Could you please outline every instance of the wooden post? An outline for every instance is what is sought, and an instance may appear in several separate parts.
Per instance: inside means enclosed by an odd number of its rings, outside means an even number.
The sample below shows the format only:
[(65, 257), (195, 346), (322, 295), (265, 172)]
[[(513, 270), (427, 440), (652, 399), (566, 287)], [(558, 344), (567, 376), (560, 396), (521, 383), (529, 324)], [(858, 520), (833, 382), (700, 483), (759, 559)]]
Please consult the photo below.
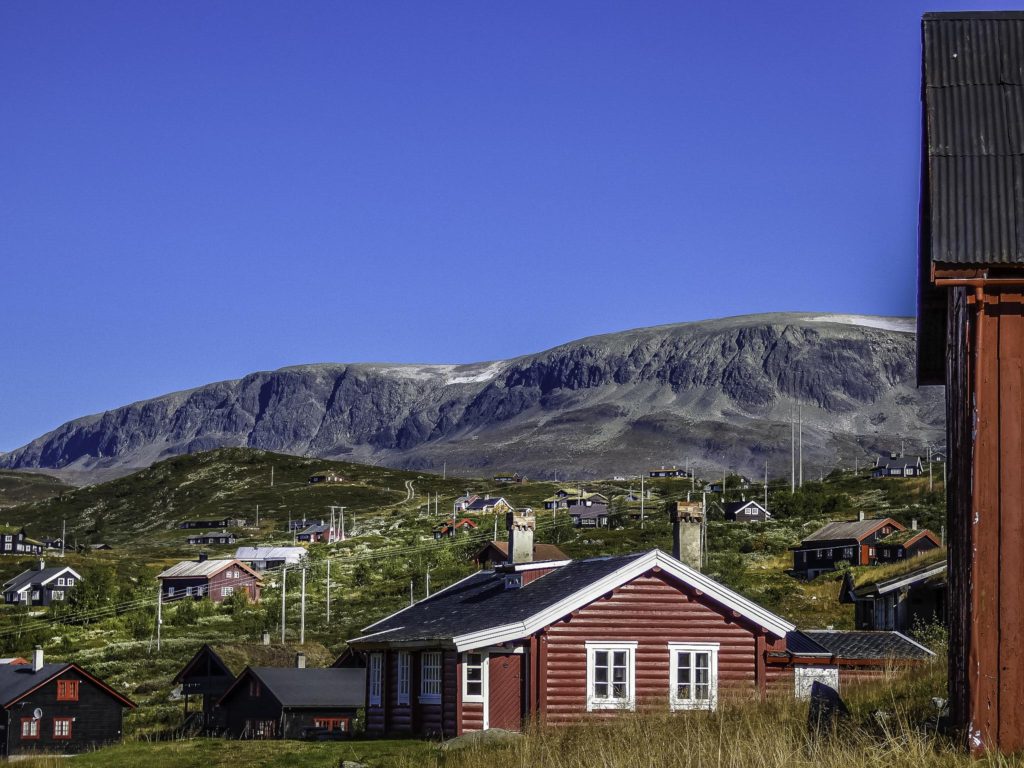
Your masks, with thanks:
[(281, 625), (281, 639), (282, 645), (286, 640), (286, 572), (287, 574), (286, 566), (282, 566), (281, 575), (281, 615), (280, 619)]
[(305, 618), (306, 596), (306, 568), (302, 568), (301, 575), (300, 620), (300, 645), (304, 645)]

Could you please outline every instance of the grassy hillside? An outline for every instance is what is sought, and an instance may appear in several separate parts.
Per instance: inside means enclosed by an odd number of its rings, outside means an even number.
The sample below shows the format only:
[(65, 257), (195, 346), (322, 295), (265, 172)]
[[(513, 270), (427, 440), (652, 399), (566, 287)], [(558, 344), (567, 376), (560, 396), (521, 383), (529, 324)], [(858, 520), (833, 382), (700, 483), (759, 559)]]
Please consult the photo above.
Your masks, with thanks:
[(25, 472), (9, 470), (0, 470), (0, 509), (46, 499), (56, 496), (71, 490), (72, 486), (66, 484), (58, 478), (46, 474)]

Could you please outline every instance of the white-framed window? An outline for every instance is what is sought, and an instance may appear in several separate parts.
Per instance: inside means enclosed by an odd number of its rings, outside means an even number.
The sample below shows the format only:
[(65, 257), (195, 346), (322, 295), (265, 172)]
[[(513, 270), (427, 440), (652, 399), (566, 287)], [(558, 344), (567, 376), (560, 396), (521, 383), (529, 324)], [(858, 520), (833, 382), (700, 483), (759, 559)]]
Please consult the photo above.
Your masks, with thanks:
[(58, 577), (56, 581), (56, 585), (59, 586), (64, 586), (66, 580), (62, 577)]
[(483, 651), (472, 651), (464, 653), (462, 657), (463, 671), (463, 682), (462, 686), (463, 702), (484, 703), (488, 682), (488, 654)]
[(371, 706), (381, 706), (382, 702), (383, 684), (383, 653), (371, 653), (369, 657), (369, 674), (368, 701)]
[(64, 590), (53, 590), (51, 596), (53, 600), (63, 600), (65, 595)]
[(175, 589), (174, 586), (168, 586), (167, 589), (167, 597), (169, 598), (173, 598), (175, 593)]
[(193, 587), (190, 586), (185, 588), (185, 592), (186, 596), (192, 596), (193, 592)]
[(227, 597), (232, 595), (234, 591), (234, 588), (230, 586), (225, 586), (221, 588), (221, 597)]
[(670, 685), (669, 694), (670, 708), (674, 710), (687, 709), (715, 709), (717, 700), (718, 643), (673, 643), (668, 644), (670, 656)]
[(410, 701), (411, 656), (408, 651), (399, 651), (397, 657), (397, 705), (408, 705)]
[(441, 677), (442, 667), (441, 663), (442, 655), (441, 651), (428, 651), (421, 654), (421, 686), (419, 699), (421, 703), (440, 703), (442, 682)]
[(587, 711), (606, 709), (633, 709), (635, 705), (635, 661), (636, 641), (587, 641)]

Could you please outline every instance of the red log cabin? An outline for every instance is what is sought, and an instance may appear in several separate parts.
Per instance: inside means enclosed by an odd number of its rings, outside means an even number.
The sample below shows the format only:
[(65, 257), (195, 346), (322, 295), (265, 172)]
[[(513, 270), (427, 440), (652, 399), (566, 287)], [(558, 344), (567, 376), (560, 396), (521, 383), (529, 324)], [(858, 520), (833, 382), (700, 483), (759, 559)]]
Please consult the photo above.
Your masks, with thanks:
[(1009, 752), (1024, 751), (1024, 709), (1019, 704), (1024, 681), (1024, 519), (1024, 304), (1024, 135), (1020, 105), (1024, 95), (1024, 13), (1017, 12), (926, 13), (923, 20), (923, 148), (918, 297), (918, 383), (946, 386), (948, 466), (947, 508), (950, 641), (949, 694), (952, 717), (976, 752), (993, 749)]

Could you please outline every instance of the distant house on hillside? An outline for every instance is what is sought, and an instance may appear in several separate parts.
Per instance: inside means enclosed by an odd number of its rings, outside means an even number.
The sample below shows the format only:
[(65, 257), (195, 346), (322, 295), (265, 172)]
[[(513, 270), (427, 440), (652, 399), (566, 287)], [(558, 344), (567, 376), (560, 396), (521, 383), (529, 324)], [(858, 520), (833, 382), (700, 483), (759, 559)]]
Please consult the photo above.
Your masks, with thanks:
[(201, 599), (208, 596), (213, 602), (218, 603), (230, 597), (237, 591), (247, 591), (250, 600), (258, 602), (262, 585), (262, 579), (254, 569), (237, 559), (208, 560), (202, 553), (197, 561), (183, 561), (167, 569), (158, 575), (164, 600), (187, 598)]
[(600, 503), (593, 503), (589, 505), (578, 505), (570, 508), (569, 513), (570, 519), (574, 527), (585, 528), (605, 528), (609, 527), (609, 514), (608, 505)]
[(307, 483), (309, 484), (332, 483), (341, 483), (345, 481), (344, 477), (336, 473), (332, 470), (325, 470), (320, 472), (315, 473), (308, 478)]
[(948, 618), (946, 594), (947, 564), (944, 554), (935, 551), (922, 558), (926, 564), (916, 565), (914, 560), (903, 562), (895, 570), (891, 567), (881, 569), (885, 575), (881, 579), (873, 577), (871, 570), (845, 574), (840, 593), (840, 603), (855, 605), (854, 615), (856, 628), (870, 630), (894, 630), (904, 632), (913, 630), (916, 623), (941, 622), (944, 626)]
[(764, 522), (771, 519), (771, 515), (761, 504), (753, 500), (748, 501), (726, 502), (722, 507), (725, 520), (735, 522)]
[(648, 478), (687, 478), (691, 476), (685, 469), (681, 469), (675, 466), (669, 467), (663, 467), (657, 468), (652, 468), (648, 470)]
[(54, 602), (62, 602), (67, 599), (69, 591), (73, 589), (83, 580), (78, 572), (67, 566), (46, 567), (41, 559), (36, 568), (21, 573), (3, 584), (4, 603), (31, 606), (48, 606)]
[(902, 452), (891, 451), (879, 454), (876, 458), (875, 465), (872, 471), (872, 477), (878, 478), (883, 477), (914, 477), (921, 476), (925, 471), (921, 456), (904, 456)]
[(9, 527), (0, 527), (0, 555), (22, 555), (26, 554), (39, 555), (43, 553), (45, 545), (41, 542), (27, 536), (25, 528)]
[(526, 477), (517, 472), (513, 472), (511, 473), (502, 473), (498, 474), (493, 477), (494, 482), (502, 483), (519, 484), (523, 483), (527, 481)]
[(178, 525), (180, 529), (212, 529), (234, 527), (245, 527), (248, 522), (243, 519), (226, 518), (214, 520), (196, 520), (184, 521)]
[(476, 499), (465, 507), (465, 512), (474, 512), (480, 514), (502, 514), (513, 510), (513, 506), (503, 497), (485, 497)]
[(798, 545), (791, 548), (794, 556), (793, 574), (806, 578), (812, 579), (824, 572), (835, 570), (837, 562), (844, 561), (853, 566), (869, 565), (878, 562), (877, 543), (894, 532), (905, 530), (905, 526), (890, 518), (865, 519), (849, 522), (845, 521), (829, 523), (807, 537)]
[(453, 506), (455, 512), (465, 511), (470, 504), (480, 498), (477, 494), (472, 494), (468, 493), (459, 497), (454, 501)]
[(937, 535), (927, 529), (917, 530), (916, 525), (910, 530), (895, 531), (876, 543), (876, 553), (878, 562), (883, 564), (917, 556), (940, 547), (941, 543)]
[(303, 547), (291, 546), (266, 546), (262, 547), (239, 547), (235, 553), (235, 559), (250, 566), (258, 571), (261, 571), (296, 565), (306, 556), (306, 551)]
[(299, 654), (299, 665), (292, 667), (247, 667), (220, 698), (218, 706), (223, 712), (227, 734), (233, 739), (332, 739), (348, 737), (359, 709), (365, 706), (366, 669), (341, 667), (311, 668), (304, 666), (304, 654)]
[(438, 540), (447, 537), (453, 537), (458, 533), (470, 533), (478, 527), (474, 521), (468, 518), (463, 518), (457, 521), (453, 519), (448, 520), (435, 528), (433, 532), (434, 538)]
[(338, 540), (338, 533), (336, 529), (329, 524), (320, 521), (309, 526), (297, 533), (295, 537), (297, 541), (313, 543), (315, 542), (324, 543), (330, 543)]
[(186, 539), (189, 545), (200, 545), (204, 546), (221, 545), (229, 545), (234, 544), (236, 540), (234, 533), (224, 533), (215, 534), (206, 534), (190, 536)]
[(581, 488), (568, 487), (561, 488), (543, 501), (545, 510), (569, 509), (574, 506), (583, 505), (588, 506), (592, 504), (608, 504), (608, 498), (601, 493), (585, 491)]
[(2, 757), (38, 753), (69, 754), (83, 752), (121, 741), (123, 709), (135, 709), (135, 704), (100, 679), (73, 663), (44, 663), (42, 649), (37, 646), (31, 664), (0, 665), (0, 707), (4, 711), (0, 721)]

